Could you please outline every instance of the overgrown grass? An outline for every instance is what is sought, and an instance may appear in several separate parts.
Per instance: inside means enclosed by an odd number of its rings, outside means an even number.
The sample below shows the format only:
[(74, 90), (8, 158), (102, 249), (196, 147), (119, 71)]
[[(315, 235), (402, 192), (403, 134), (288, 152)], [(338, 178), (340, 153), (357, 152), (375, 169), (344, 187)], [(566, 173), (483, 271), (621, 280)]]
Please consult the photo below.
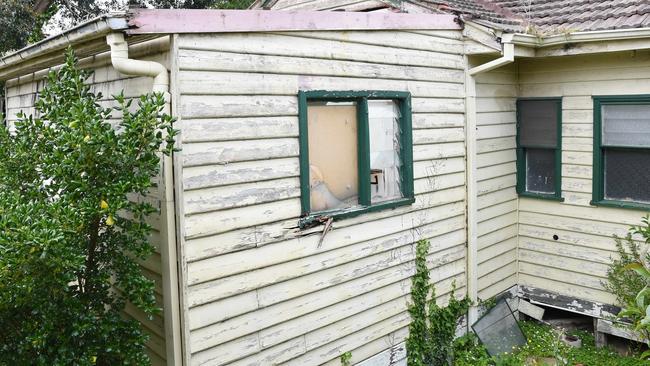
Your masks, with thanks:
[(558, 361), (556, 365), (609, 366), (649, 366), (650, 362), (633, 357), (624, 357), (608, 348), (596, 348), (593, 334), (583, 331), (574, 331), (567, 333), (576, 336), (582, 340), (582, 348), (575, 348), (567, 345), (560, 341), (558, 333), (549, 326), (533, 322), (521, 322), (520, 325), (528, 340), (527, 345), (511, 354), (505, 354), (496, 359), (489, 356), (486, 351), (473, 334), (466, 335), (457, 339), (454, 343), (454, 366), (507, 366), (536, 365), (533, 360), (537, 358), (546, 357), (554, 358)]

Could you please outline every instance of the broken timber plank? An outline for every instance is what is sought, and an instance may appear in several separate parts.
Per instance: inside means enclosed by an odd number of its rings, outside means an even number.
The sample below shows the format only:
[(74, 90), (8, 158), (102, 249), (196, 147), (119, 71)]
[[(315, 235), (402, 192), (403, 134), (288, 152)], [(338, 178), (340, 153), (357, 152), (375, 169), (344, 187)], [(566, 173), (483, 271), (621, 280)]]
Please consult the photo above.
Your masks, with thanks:
[(530, 317), (542, 321), (545, 310), (544, 308), (534, 305), (527, 301), (520, 298), (518, 305), (518, 311)]
[[(634, 341), (643, 343), (647, 342), (641, 334), (625, 326), (621, 323), (616, 323), (608, 320), (602, 319), (597, 319), (596, 324), (595, 333), (597, 333), (597, 341), (604, 337), (605, 334), (608, 334)], [(601, 340), (601, 341), (596, 344), (599, 346), (606, 345), (606, 341)]]

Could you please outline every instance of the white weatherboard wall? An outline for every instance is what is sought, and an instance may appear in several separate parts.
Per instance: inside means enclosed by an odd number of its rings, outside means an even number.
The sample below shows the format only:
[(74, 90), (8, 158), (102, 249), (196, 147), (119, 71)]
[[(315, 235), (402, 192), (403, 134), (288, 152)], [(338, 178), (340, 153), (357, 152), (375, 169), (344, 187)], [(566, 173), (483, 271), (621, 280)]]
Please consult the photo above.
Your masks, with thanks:
[[(93, 70), (93, 74), (87, 82), (92, 86), (92, 90), (96, 93), (101, 92), (104, 96), (100, 103), (105, 107), (115, 106), (111, 96), (124, 91), (124, 95), (128, 98), (137, 97), (152, 90), (153, 78), (145, 77), (127, 77), (118, 73), (110, 64), (109, 54), (102, 54), (81, 61), (81, 65)], [(16, 114), (22, 110), (27, 115), (35, 115), (34, 105), (38, 93), (45, 85), (45, 80), (48, 70), (43, 71), (10, 80), (6, 83), (7, 89), (7, 119), (10, 126), (17, 120)], [(125, 312), (128, 316), (141, 322), (144, 330), (150, 337), (147, 343), (147, 350), (153, 365), (165, 365), (166, 354), (164, 322), (162, 315), (155, 315), (152, 320), (148, 320), (146, 314), (129, 304)], [(160, 232), (161, 228), (160, 216), (153, 214), (149, 221), (153, 228), (151, 242), (155, 248), (155, 252), (152, 256), (142, 263), (143, 273), (147, 277), (155, 282), (155, 294), (158, 306), (163, 307), (162, 274), (160, 248), (161, 238)], [(137, 58), (169, 64), (169, 42), (164, 39), (159, 39), (132, 47), (131, 54)], [(153, 189), (147, 199), (155, 208), (160, 206), (159, 200), (160, 194), (157, 189)], [(119, 115), (114, 111), (112, 122), (119, 123)]]
[[(517, 207), (518, 197), (516, 191), (516, 112), (517, 82), (516, 65), (513, 63), (476, 76), (477, 112), (477, 174), (478, 206), (478, 294), (480, 299), (488, 299), (504, 291), (517, 284)], [(470, 60), (474, 66), (490, 60), (483, 57), (477, 57)]]
[[(519, 65), (520, 92), (522, 97), (563, 97), (562, 102), (562, 195), (564, 203), (526, 198), (519, 199), (519, 283), (597, 302), (613, 303), (614, 297), (603, 289), (602, 282), (606, 277), (607, 264), (616, 253), (612, 235), (625, 236), (630, 225), (639, 223), (644, 211), (590, 206), (592, 187), (593, 131), (593, 106), (592, 95), (650, 94), (650, 54), (646, 51), (555, 58), (520, 60)], [(558, 240), (553, 240), (553, 235), (558, 235)]]
[[(443, 301), (455, 280), (460, 296), (465, 292), (465, 235), (464, 83), (461, 33), (456, 31), (400, 32), (367, 32), (325, 32), (188, 35), (177, 35), (177, 78), (182, 136), (181, 202), (184, 214), (181, 218), (183, 259), (187, 345), (191, 365), (266, 365), (282, 363), (292, 365), (340, 364), (339, 356), (349, 350), (357, 363), (405, 340), (409, 318), (406, 309), (413, 267), (415, 239), (428, 238), (432, 244), (428, 262)], [(319, 234), (300, 237), (296, 228), (300, 212), (297, 94), (299, 90), (409, 90), (413, 96), (415, 205), (365, 215), (336, 222), (319, 249)]]

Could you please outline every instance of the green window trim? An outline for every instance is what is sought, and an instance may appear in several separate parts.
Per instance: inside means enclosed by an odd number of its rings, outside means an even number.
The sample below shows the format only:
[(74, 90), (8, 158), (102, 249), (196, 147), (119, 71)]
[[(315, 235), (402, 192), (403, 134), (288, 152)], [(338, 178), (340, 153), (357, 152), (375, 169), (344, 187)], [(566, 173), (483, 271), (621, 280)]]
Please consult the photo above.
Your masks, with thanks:
[[(333, 91), (316, 90), (312, 91), (298, 91), (299, 123), (300, 182), (302, 215), (300, 222), (301, 227), (308, 225), (322, 217), (330, 217), (337, 219), (352, 217), (365, 213), (374, 212), (411, 204), (415, 202), (413, 183), (413, 159), (412, 136), (411, 97), (410, 92), (390, 91)], [(311, 213), (310, 189), (309, 149), (308, 142), (308, 101), (352, 101), (357, 102), (358, 144), (359, 207), (315, 212)], [(401, 185), (403, 198), (395, 200), (371, 204), (370, 181), (370, 144), (368, 110), (368, 100), (375, 99), (389, 99), (398, 101), (400, 110), (401, 144), (400, 156), (402, 160)]]
[[(602, 105), (627, 105), (650, 104), (650, 95), (645, 94), (643, 95), (625, 95), (603, 96), (592, 96), (594, 121), (593, 128), (593, 165), (592, 196), (591, 205), (596, 206), (619, 208), (623, 208), (650, 212), (650, 204), (646, 203), (630, 201), (625, 201), (606, 199), (604, 195), (604, 173), (605, 175), (604, 167), (602, 137)], [(645, 149), (640, 147), (618, 146), (608, 146), (609, 148), (622, 149)]]
[[(562, 188), (561, 182), (562, 178), (562, 97), (527, 97), (525, 98), (518, 98), (516, 102), (516, 168), (517, 172), (516, 177), (516, 191), (520, 197), (524, 197), (542, 199), (563, 202), (564, 198), (561, 196)], [(526, 190), (526, 168), (525, 149), (520, 142), (520, 128), (521, 124), (520, 115), (520, 104), (524, 101), (555, 101), (557, 104), (557, 143), (554, 154), (554, 167), (555, 181), (553, 194), (547, 194), (536, 192), (530, 192)], [(533, 145), (526, 148), (535, 148)]]

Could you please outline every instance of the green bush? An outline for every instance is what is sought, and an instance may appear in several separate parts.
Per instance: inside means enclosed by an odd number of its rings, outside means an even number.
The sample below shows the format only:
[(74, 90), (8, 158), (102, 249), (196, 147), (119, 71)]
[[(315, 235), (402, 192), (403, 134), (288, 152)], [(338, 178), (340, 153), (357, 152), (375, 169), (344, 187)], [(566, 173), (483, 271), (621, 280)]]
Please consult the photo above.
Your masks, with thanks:
[(121, 122), (116, 130), (110, 123), (112, 111), (99, 106), (102, 96), (93, 94), (84, 82), (89, 76), (88, 72), (79, 70), (73, 52), (69, 50), (63, 67), (58, 72), (51, 72), (36, 104), (39, 117), (19, 116), (14, 135), (1, 128), (0, 135), (0, 330), (0, 365), (138, 365), (150, 363), (143, 347), (146, 339), (137, 322), (123, 316), (124, 305), (131, 303), (150, 316), (159, 311), (155, 303), (153, 283), (142, 274), (138, 261), (146, 258), (154, 251), (148, 240), (151, 230), (145, 220), (156, 209), (143, 198), (152, 186), (152, 177), (159, 172), (160, 152), (170, 154), (175, 134), (170, 116), (162, 114), (165, 101), (161, 94), (146, 95), (139, 99), (137, 111), (130, 112), (131, 101), (116, 95)]
[[(625, 321), (630, 321), (633, 325), (638, 325), (645, 316), (645, 311), (639, 311), (637, 303), (637, 295), (649, 284), (648, 279), (645, 279), (642, 274), (629, 270), (630, 266), (634, 266), (636, 263), (640, 264), (649, 261), (650, 257), (646, 254), (644, 259), (640, 246), (632, 237), (633, 230), (639, 232), (640, 228), (635, 228), (624, 238), (614, 237), (617, 251), (618, 257), (613, 259), (609, 266), (607, 274), (607, 281), (603, 282), (604, 288), (616, 296), (616, 300), (619, 305), (629, 310), (619, 315), (626, 317)], [(650, 332), (646, 329), (640, 329), (646, 339), (650, 336)]]
[[(646, 342), (650, 345), (650, 264), (648, 261), (649, 257), (647, 256), (638, 261), (625, 266), (631, 278), (635, 276), (639, 278), (643, 281), (643, 287), (639, 290), (634, 299), (627, 299), (624, 305), (624, 310), (619, 313), (619, 317), (631, 319), (635, 330), (639, 331), (645, 338)], [(642, 221), (643, 225), (631, 227), (631, 233), (640, 235), (643, 239), (646, 245), (650, 244), (650, 217), (646, 216)], [(645, 351), (640, 358), (650, 358), (650, 351)]]

